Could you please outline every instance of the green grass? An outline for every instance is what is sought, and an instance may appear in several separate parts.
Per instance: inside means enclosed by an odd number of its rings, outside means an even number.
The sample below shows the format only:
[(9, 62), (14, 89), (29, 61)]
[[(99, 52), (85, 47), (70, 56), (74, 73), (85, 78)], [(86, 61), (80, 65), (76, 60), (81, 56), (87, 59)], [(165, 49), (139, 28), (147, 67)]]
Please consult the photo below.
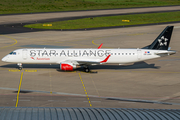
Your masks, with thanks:
[(44, 12), (62, 11), (79, 10), (83, 10), (102, 9), (123, 8), (140, 7), (158, 6), (173, 5), (180, 5), (180, 0), (0, 0), (0, 14), (20, 13), (25, 13)]
[[(32, 24), (26, 25), (23, 27), (42, 29), (85, 29), (89, 28), (106, 27), (118, 26), (131, 25), (136, 25), (154, 23), (158, 23), (169, 22), (180, 21), (180, 12), (167, 12), (163, 13), (159, 13), (143, 14), (125, 15), (114, 16), (102, 17), (96, 17), (93, 19), (88, 18), (72, 20), (64, 21), (53, 22), (37, 24)], [(43, 26), (43, 24), (52, 24), (52, 26)], [(130, 20), (130, 22), (122, 22), (122, 20)]]

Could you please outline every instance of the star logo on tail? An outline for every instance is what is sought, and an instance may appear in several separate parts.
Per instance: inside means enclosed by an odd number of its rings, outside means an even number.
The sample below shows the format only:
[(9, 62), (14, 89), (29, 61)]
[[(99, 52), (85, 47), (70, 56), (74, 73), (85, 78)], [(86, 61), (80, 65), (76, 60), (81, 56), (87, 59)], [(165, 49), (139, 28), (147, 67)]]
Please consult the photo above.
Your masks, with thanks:
[(167, 43), (168, 39), (163, 36), (159, 39), (158, 40), (160, 44), (160, 46), (167, 46)]

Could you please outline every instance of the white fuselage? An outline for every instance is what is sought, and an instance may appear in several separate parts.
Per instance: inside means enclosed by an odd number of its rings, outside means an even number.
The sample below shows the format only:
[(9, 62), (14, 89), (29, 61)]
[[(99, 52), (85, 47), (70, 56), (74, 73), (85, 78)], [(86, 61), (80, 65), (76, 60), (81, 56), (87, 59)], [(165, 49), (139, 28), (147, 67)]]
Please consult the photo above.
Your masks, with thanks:
[(36, 49), (32, 48), (34, 49), (18, 49), (12, 52), (15, 52), (7, 55), (1, 60), (5, 62), (20, 63), (41, 63), (60, 64), (60, 63), (68, 60), (71, 61), (81, 60), (88, 61), (93, 61), (104, 60), (110, 53), (111, 55), (106, 63), (116, 63), (120, 64), (136, 62), (161, 57), (161, 55), (157, 55), (158, 51), (164, 51), (166, 52), (168, 50), (160, 50), (140, 49), (52, 49), (48, 48), (40, 49)]

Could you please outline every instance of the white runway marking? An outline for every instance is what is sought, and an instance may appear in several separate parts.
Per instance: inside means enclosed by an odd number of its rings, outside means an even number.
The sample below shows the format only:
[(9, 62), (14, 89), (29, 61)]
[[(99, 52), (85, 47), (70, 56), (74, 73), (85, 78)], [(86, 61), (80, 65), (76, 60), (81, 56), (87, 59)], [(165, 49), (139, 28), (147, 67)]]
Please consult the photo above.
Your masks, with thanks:
[(177, 27), (173, 27), (176, 28), (180, 28), (180, 26), (175, 26)]

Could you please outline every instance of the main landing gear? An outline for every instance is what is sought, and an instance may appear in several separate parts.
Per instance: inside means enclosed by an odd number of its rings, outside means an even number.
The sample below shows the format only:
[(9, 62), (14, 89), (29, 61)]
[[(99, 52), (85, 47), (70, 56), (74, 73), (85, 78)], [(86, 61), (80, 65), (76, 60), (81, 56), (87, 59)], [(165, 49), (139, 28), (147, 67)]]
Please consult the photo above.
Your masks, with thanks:
[(22, 63), (17, 63), (19, 71), (20, 70), (22, 70)]
[(84, 72), (89, 73), (90, 71), (89, 66), (84, 66)]

